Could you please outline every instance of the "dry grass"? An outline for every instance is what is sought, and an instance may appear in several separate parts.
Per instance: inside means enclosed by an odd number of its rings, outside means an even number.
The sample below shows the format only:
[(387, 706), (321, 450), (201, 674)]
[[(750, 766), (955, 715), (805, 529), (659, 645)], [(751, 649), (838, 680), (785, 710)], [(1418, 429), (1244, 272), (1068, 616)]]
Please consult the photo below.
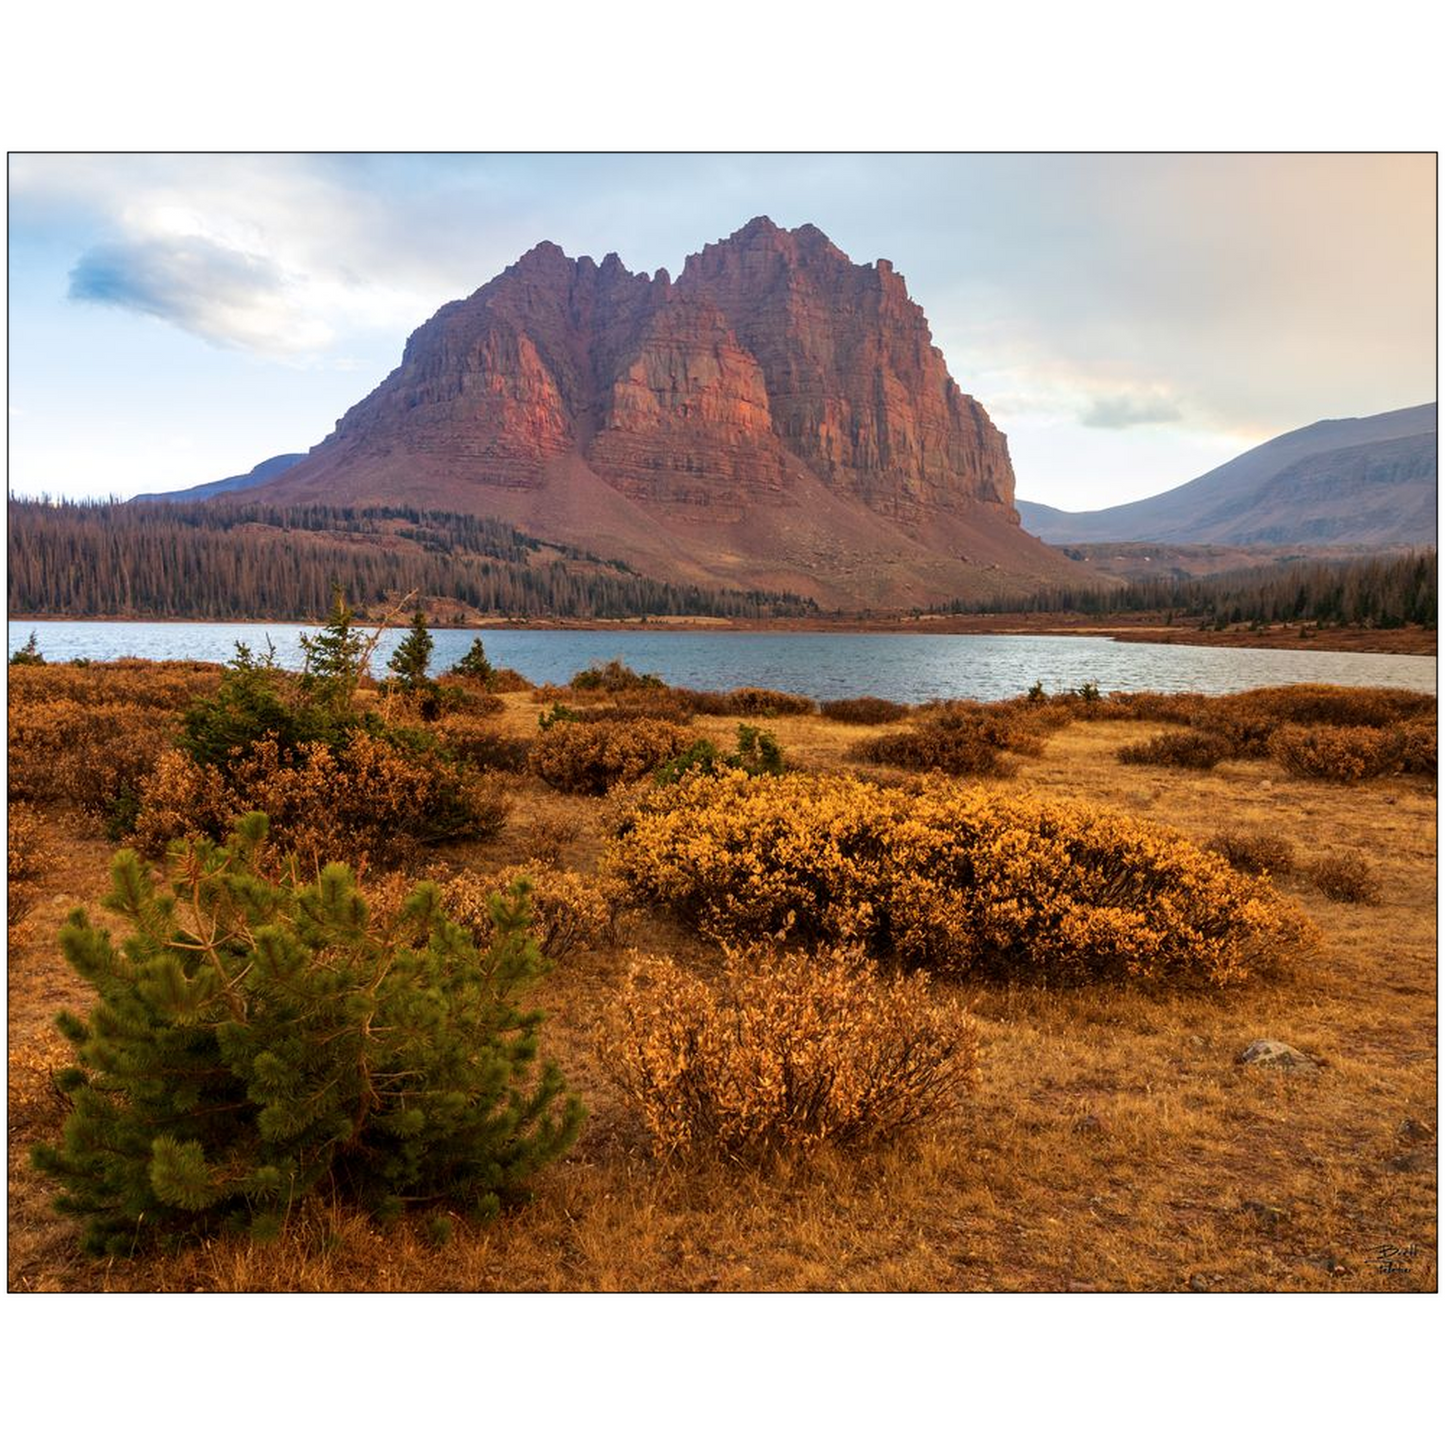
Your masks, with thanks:
[[(1268, 757), (1223, 762), (1207, 773), (1122, 767), (1115, 753), (1158, 732), (1157, 722), (1080, 718), (994, 790), (1078, 801), (1168, 823), (1204, 844), (1222, 829), (1305, 840), (1310, 857), (1356, 848), (1388, 884), (1377, 907), (1329, 901), (1305, 879), (1280, 882), (1323, 930), (1325, 953), (1288, 974), (1226, 993), (1174, 995), (1105, 985), (1054, 992), (986, 982), (934, 987), (965, 1004), (977, 1023), (981, 1076), (963, 1117), (860, 1154), (829, 1151), (755, 1170), (661, 1158), (595, 1054), (595, 1028), (626, 980), (626, 952), (610, 945), (574, 953), (540, 985), (544, 1047), (587, 1101), (591, 1118), (572, 1154), (540, 1175), (531, 1206), (482, 1228), (458, 1220), (450, 1245), (432, 1246), (420, 1220), (385, 1229), (321, 1199), (300, 1212), (275, 1245), (225, 1240), (186, 1253), (97, 1263), (77, 1253), (74, 1226), (51, 1212), (49, 1185), (26, 1162), (29, 1144), (54, 1132), (64, 1113), (47, 1080), (65, 1054), (48, 1021), (58, 1006), (84, 1004), (84, 988), (59, 959), (54, 935), (67, 910), (101, 895), (111, 849), (85, 817), (45, 805), (46, 838), (61, 858), (42, 880), (30, 915), (10, 931), (10, 1289), (15, 1290), (1098, 1290), (1425, 1291), (1436, 1289), (1435, 799), (1432, 782), (1410, 777), (1366, 781), (1351, 789), (1290, 777)], [(535, 778), (512, 778), (510, 822), (495, 839), (436, 848), (423, 868), (497, 870), (536, 856), (584, 875), (596, 872), (607, 824), (625, 801), (559, 794)], [(768, 723), (793, 766), (837, 771), (865, 729), (798, 714)], [(664, 919), (638, 915), (627, 942), (703, 972), (718, 968), (717, 950)], [(1238, 1051), (1258, 1037), (1282, 1038), (1324, 1063), (1307, 1079), (1236, 1066)], [(489, 723), (504, 737), (535, 738), (539, 704), (516, 692)], [(1379, 1249), (1416, 1245), (1406, 1272), (1380, 1273)], [(734, 743), (735, 722), (704, 716), (696, 727), (726, 749)]]

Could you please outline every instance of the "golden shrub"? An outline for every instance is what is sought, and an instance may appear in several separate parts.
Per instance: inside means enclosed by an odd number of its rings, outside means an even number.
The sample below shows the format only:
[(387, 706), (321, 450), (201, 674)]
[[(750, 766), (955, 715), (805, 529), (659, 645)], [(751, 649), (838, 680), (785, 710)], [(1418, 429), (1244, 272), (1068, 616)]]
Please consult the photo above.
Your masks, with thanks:
[(675, 758), (699, 740), (699, 735), (677, 724), (657, 719), (640, 719), (634, 722), (560, 723), (546, 730), (532, 746), (528, 764), (534, 773), (550, 785), (564, 792), (602, 794), (615, 784), (634, 782), (651, 775), (659, 767)]
[(1205, 848), (1223, 857), (1234, 867), (1242, 872), (1257, 875), (1263, 873), (1279, 876), (1288, 875), (1294, 869), (1294, 849), (1288, 840), (1277, 835), (1232, 831), (1217, 833), (1206, 842)]
[(532, 929), (544, 956), (558, 961), (577, 949), (588, 950), (615, 941), (620, 891), (615, 885), (533, 858), (525, 863), (484, 874), (464, 871), (448, 881), (443, 891), (450, 917), (471, 930), (479, 946), (486, 946), (495, 932), (490, 900), (498, 895), (506, 895), (518, 880), (525, 878), (531, 886)]
[(860, 941), (912, 965), (1030, 980), (1071, 981), (1104, 977), (1222, 986), (1312, 948), (1316, 936), (1302, 913), (1265, 883), (1248, 878), (1172, 830), (1079, 805), (1010, 797), (943, 783), (915, 793), (843, 777), (796, 775), (750, 779), (730, 772), (717, 777), (692, 777), (641, 800), (612, 847), (611, 864), (639, 901), (669, 907), (713, 935), (730, 940)]
[(223, 837), (236, 818), (250, 811), (266, 812), (271, 821), (270, 841), (315, 867), (329, 860), (378, 865), (404, 858), (416, 844), (451, 837), (489, 837), (501, 829), (508, 811), (508, 799), (497, 784), (432, 756), (412, 754), (382, 739), (356, 731), (341, 752), (322, 742), (301, 744), (294, 758), (283, 757), (275, 738), (264, 739), (226, 768), (200, 765), (179, 752), (165, 753), (144, 785), (132, 842), (154, 855), (172, 838), (202, 834)]
[(806, 1151), (826, 1142), (842, 1146), (864, 1145), (959, 1110), (978, 1073), (973, 1022), (956, 1003), (939, 997), (922, 975), (885, 977), (856, 949), (834, 948), (813, 956), (768, 950), (730, 952), (722, 981), (712, 987), (665, 959), (637, 959), (625, 988), (604, 1022), (598, 1044), (604, 1067), (639, 1111), (656, 1144), (665, 1151), (714, 1151), (737, 1159), (781, 1150)]
[(1270, 754), (1293, 776), (1350, 784), (1399, 771), (1403, 744), (1399, 735), (1394, 729), (1363, 726), (1301, 726), (1286, 724), (1275, 730), (1270, 741)]
[(1339, 902), (1373, 904), (1380, 901), (1381, 891), (1371, 866), (1362, 854), (1353, 850), (1339, 852), (1316, 859), (1305, 870), (1308, 877), (1326, 897)]

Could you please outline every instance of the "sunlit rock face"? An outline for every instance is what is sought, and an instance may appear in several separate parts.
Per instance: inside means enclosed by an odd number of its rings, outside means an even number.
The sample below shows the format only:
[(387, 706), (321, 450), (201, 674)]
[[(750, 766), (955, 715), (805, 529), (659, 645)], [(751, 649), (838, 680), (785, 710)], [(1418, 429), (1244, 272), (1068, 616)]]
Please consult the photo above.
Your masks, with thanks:
[(855, 265), (813, 225), (787, 231), (761, 217), (688, 259), (679, 277), (635, 275), (615, 256), (573, 259), (544, 241), (469, 298), (446, 305), (410, 337), (400, 367), (339, 421), (334, 434), (269, 489), (277, 496), (357, 502), (397, 501), (501, 515), (553, 539), (599, 545), (674, 577), (798, 588), (837, 605), (907, 604), (1056, 578), (1069, 566), (1019, 530), (1007, 443), (980, 405), (951, 379), (922, 312), (888, 261)]

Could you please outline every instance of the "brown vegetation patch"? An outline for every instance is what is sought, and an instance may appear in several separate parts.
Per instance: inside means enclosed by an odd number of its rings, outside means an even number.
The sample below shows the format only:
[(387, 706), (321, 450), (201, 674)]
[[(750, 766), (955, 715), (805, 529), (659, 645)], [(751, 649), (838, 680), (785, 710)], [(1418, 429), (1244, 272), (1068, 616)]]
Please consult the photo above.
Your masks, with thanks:
[(1158, 734), (1146, 742), (1128, 745), (1118, 751), (1119, 762), (1134, 765), (1153, 765), (1208, 770), (1233, 754), (1229, 744), (1219, 737), (1199, 732), (1180, 730)]
[(825, 701), (818, 706), (822, 716), (832, 721), (861, 725), (873, 725), (897, 722), (908, 715), (912, 710), (909, 705), (869, 696)]
[(1357, 851), (1348, 850), (1321, 857), (1311, 862), (1305, 871), (1307, 876), (1326, 897), (1337, 902), (1371, 904), (1379, 903), (1381, 896), (1381, 890), (1371, 866), (1366, 858)]
[(1287, 839), (1279, 836), (1245, 831), (1229, 831), (1214, 834), (1205, 844), (1208, 849), (1221, 855), (1234, 867), (1243, 872), (1255, 875), (1264, 874), (1283, 876), (1293, 872), (1295, 859), (1293, 847)]
[(975, 1033), (956, 999), (932, 992), (924, 977), (885, 976), (858, 950), (838, 949), (814, 956), (757, 950), (731, 953), (718, 981), (713, 985), (662, 958), (638, 958), (598, 1037), (604, 1065), (641, 1116), (658, 1149), (749, 1158), (785, 1150), (810, 1151), (826, 1143), (844, 1148), (869, 1144), (957, 1112), (977, 1075)]
[[(982, 977), (930, 985), (975, 1016), (982, 1069), (965, 1114), (861, 1151), (820, 1148), (758, 1169), (656, 1156), (634, 1108), (595, 1057), (596, 1023), (624, 989), (629, 961), (613, 944), (574, 953), (538, 987), (546, 1048), (585, 1097), (591, 1120), (570, 1154), (537, 1177), (532, 1204), (483, 1226), (457, 1218), (450, 1244), (439, 1250), (421, 1219), (382, 1228), (354, 1208), (319, 1199), (298, 1208), (278, 1241), (216, 1240), (207, 1248), (96, 1265), (77, 1256), (74, 1224), (53, 1213), (53, 1190), (26, 1162), (30, 1144), (53, 1136), (63, 1109), (48, 1077), (63, 1052), (48, 1020), (58, 1006), (84, 1010), (91, 996), (60, 963), (54, 936), (69, 909), (101, 896), (110, 851), (90, 822), (53, 804), (37, 805), (60, 861), (46, 874), (29, 916), (10, 933), (10, 1288), (14, 1290), (949, 1290), (1429, 1292), (1437, 1287), (1435, 1175), (1396, 1169), (1403, 1119), (1437, 1127), (1434, 784), (1406, 775), (1339, 790), (1285, 775), (1269, 758), (1240, 758), (1205, 772), (1122, 768), (1116, 750), (1190, 718), (1126, 720), (1105, 702), (990, 790), (1163, 820), (1203, 843), (1223, 830), (1301, 840), (1323, 853), (1356, 848), (1390, 887), (1373, 909), (1332, 901), (1306, 880), (1283, 879), (1282, 891), (1306, 907), (1326, 938), (1320, 956), (1233, 990), (1157, 991), (1103, 984), (1054, 992)], [(489, 839), (441, 844), (421, 855), (408, 877), (505, 870), (550, 850), (563, 868), (594, 879), (615, 801), (559, 792), (525, 776), (510, 783), (510, 826)], [(769, 723), (792, 762), (822, 772), (842, 770), (858, 729), (803, 714)], [(639, 914), (631, 924), (637, 946), (710, 980), (721, 967), (716, 948), (662, 914)], [(1329, 1065), (1307, 1081), (1235, 1068), (1237, 1052), (1259, 1037), (1280, 1037)], [(512, 693), (494, 723), (502, 738), (535, 738), (537, 707), (525, 693)], [(1376, 1252), (1382, 1239), (1419, 1247), (1405, 1272), (1381, 1273)], [(728, 747), (736, 730), (724, 720), (701, 718), (698, 729)]]

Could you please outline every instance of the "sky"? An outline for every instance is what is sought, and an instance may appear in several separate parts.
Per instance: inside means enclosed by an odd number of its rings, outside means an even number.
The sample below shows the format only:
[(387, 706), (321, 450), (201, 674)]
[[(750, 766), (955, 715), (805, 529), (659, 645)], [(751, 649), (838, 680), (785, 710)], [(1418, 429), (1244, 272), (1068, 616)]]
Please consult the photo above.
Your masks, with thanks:
[(858, 263), (889, 258), (924, 311), (953, 376), (1007, 434), (1020, 497), (1075, 511), (1109, 506), (1173, 488), (1276, 434), (1328, 417), (1362, 416), (1435, 398), (1436, 164), (1433, 154), (342, 154), (18, 154), (9, 158), (9, 487), (14, 494), (86, 497), (172, 490), (241, 473), (274, 454), (307, 450), (398, 363), (406, 336), (446, 301), (471, 293), (544, 237), (574, 256), (617, 253), (632, 271), (681, 270), (686, 256), (764, 213), (784, 227), (813, 222)]

